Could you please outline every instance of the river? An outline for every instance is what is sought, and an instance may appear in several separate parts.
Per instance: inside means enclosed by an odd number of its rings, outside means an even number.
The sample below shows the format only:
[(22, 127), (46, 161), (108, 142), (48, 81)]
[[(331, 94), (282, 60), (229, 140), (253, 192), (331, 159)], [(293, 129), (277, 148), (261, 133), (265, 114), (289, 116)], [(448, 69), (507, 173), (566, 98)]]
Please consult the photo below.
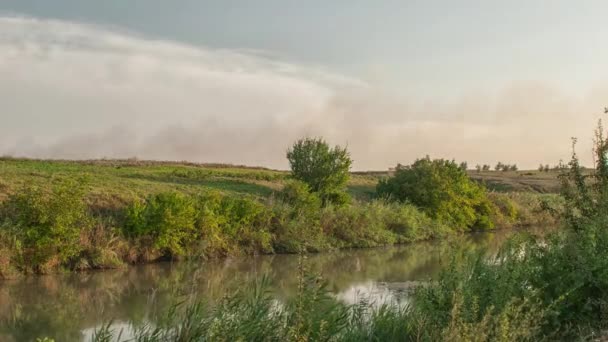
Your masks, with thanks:
[[(83, 273), (70, 273), (55, 275), (26, 277), (15, 280), (0, 280), (0, 341), (33, 341), (38, 337), (50, 336), (57, 341), (86, 341), (94, 329), (111, 318), (114, 325), (120, 327), (145, 323), (147, 319), (171, 306), (178, 295), (193, 294), (212, 301), (239, 286), (243, 286), (262, 276), (267, 276), (274, 295), (281, 301), (296, 293), (299, 255), (265, 255), (255, 257), (233, 258), (201, 262), (170, 262), (126, 267), (122, 269)], [(390, 301), (403, 303), (407, 301), (407, 290), (417, 283), (427, 281), (437, 275), (442, 264), (449, 261), (455, 249), (482, 249), (490, 253), (496, 252), (500, 246), (512, 232), (500, 232), (472, 234), (447, 240), (381, 248), (344, 250), (333, 252), (307, 255), (304, 262), (311, 271), (318, 273), (327, 281), (329, 290), (338, 298), (348, 303), (353, 303), (363, 298), (378, 303)]]

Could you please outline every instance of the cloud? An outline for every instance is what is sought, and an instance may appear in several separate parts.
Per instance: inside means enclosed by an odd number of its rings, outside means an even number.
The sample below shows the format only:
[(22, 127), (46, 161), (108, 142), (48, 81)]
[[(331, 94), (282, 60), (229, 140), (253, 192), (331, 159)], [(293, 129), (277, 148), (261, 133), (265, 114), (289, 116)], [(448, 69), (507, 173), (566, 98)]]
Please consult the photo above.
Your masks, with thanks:
[[(501, 160), (533, 167), (540, 162), (554, 162), (568, 156), (569, 136), (589, 137), (594, 122), (608, 92), (608, 87), (596, 86), (579, 99), (560, 92), (559, 88), (542, 82), (514, 82), (496, 90), (465, 91), (454, 100), (413, 98), (319, 68), (282, 61), (264, 52), (247, 50), (222, 50), (193, 46), (80, 23), (20, 17), (0, 17), (0, 95), (1, 101), (0, 154), (47, 158), (122, 158), (136, 156), (143, 159), (186, 160), (205, 162), (224, 162), (285, 168), (285, 148), (300, 136), (323, 136), (333, 143), (348, 144), (358, 169), (383, 169), (398, 162), (408, 162), (425, 154), (482, 163)], [(581, 149), (589, 149), (589, 141), (581, 138)]]

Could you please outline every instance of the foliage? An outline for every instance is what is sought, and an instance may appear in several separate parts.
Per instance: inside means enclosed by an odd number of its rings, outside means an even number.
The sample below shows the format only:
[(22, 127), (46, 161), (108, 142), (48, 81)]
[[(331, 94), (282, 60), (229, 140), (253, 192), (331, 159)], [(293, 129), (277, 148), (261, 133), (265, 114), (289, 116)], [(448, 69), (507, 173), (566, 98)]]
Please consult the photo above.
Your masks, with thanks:
[(202, 240), (205, 244), (206, 254), (235, 254), (242, 253), (251, 254), (259, 252), (266, 253), (272, 252), (272, 237), (269, 231), (272, 218), (272, 211), (262, 203), (254, 198), (245, 196), (239, 197), (222, 195), (216, 192), (199, 193), (196, 200), (199, 215), (196, 225), (202, 233)]
[(517, 165), (515, 164), (507, 164), (500, 162), (498, 162), (495, 167), (495, 171), (504, 171), (502, 172), (511, 171), (517, 171), (518, 169)]
[(89, 228), (89, 221), (86, 211), (82, 186), (74, 182), (58, 180), (49, 191), (35, 186), (25, 188), (20, 192), (10, 196), (0, 209), (1, 216), (4, 220), (0, 229), (13, 237), (13, 245), (16, 255), (17, 263), (21, 269), (30, 269), (36, 272), (43, 272), (54, 263), (60, 264), (73, 260), (80, 252), (79, 239), (81, 232)]
[(495, 208), (488, 199), (484, 188), (471, 180), (467, 175), (455, 162), (441, 159), (432, 160), (428, 157), (418, 160), (410, 166), (397, 166), (394, 177), (382, 180), (378, 183), (377, 190), (378, 195), (414, 204), (430, 216), (453, 226), (463, 229), (475, 228), (484, 229), (495, 227), (489, 218)]
[(185, 254), (185, 247), (192, 242), (196, 238), (195, 225), (197, 215), (194, 203), (191, 198), (176, 192), (170, 192), (168, 193), (161, 193), (150, 197), (144, 202), (136, 201), (126, 209), (126, 221), (124, 227), (124, 231), (127, 236), (133, 238), (138, 238), (145, 237), (151, 239), (155, 247), (159, 249), (167, 256), (177, 256)]
[[(90, 206), (82, 193), (59, 182), (55, 192), (24, 190), (12, 196), (2, 204), (0, 238), (0, 277), (14, 277), (20, 272), (44, 273), (63, 268), (78, 270), (119, 267), (126, 263), (147, 262), (165, 258), (201, 257), (205, 258), (240, 254), (317, 252), (340, 248), (377, 246), (426, 240), (460, 231), (462, 227), (435, 218), (411, 204), (381, 200), (354, 203), (346, 206), (329, 205), (322, 207), (318, 194), (309, 192), (306, 183), (291, 180), (273, 197), (262, 199), (251, 196), (233, 196), (214, 191), (207, 191), (191, 194), (173, 191), (153, 194), (144, 199), (135, 199), (113, 210), (101, 210), (96, 206)], [(497, 209), (489, 218), (501, 227), (553, 222), (553, 216), (560, 212), (561, 203), (549, 195), (517, 194), (504, 195), (490, 194), (490, 200)], [(17, 220), (27, 214), (28, 218), (45, 216), (49, 219), (36, 219), (30, 230)], [(513, 220), (513, 210), (517, 211), (517, 218)], [(36, 234), (24, 234), (33, 229)], [(71, 195), (59, 193), (67, 190)], [(61, 210), (54, 208), (66, 204)]]
[(309, 210), (318, 210), (321, 206), (321, 201), (317, 194), (310, 191), (308, 184), (301, 181), (293, 180), (288, 182), (278, 194), (278, 199), (292, 206), (296, 211)]
[[(489, 260), (483, 256), (469, 256), (465, 262), (453, 262), (436, 283), (419, 289), (416, 299), (416, 308), (435, 325), (450, 326), (448, 317), (445, 313), (460, 306), (466, 309), (467, 322), (478, 323), (484, 322), (486, 316), (477, 313), (492, 310), (503, 310), (508, 307), (508, 303), (528, 303), (518, 316), (534, 313), (525, 319), (535, 323), (525, 329), (532, 332), (531, 336), (519, 337), (530, 340), (548, 339), (553, 340), (595, 339), (607, 328), (608, 306), (608, 251), (605, 247), (608, 242), (608, 216), (606, 196), (608, 192), (608, 167), (606, 163), (606, 143), (600, 123), (596, 136), (596, 169), (590, 176), (584, 174), (573, 149), (572, 159), (562, 175), (566, 229), (546, 237), (542, 240), (527, 238), (514, 241), (505, 247), (499, 255)], [(462, 293), (461, 299), (455, 300), (453, 293)], [(492, 313), (489, 317), (499, 317), (499, 313)]]
[(548, 164), (543, 164), (541, 163), (538, 168), (538, 171), (541, 172), (549, 172), (551, 168), (550, 167)]
[(324, 204), (343, 204), (349, 199), (345, 195), (345, 188), (349, 178), (349, 172), (352, 162), (350, 155), (346, 148), (336, 146), (332, 148), (322, 139), (305, 138), (297, 141), (287, 152), (287, 156), (292, 172), (292, 176), (296, 179), (306, 183), (312, 192), (318, 193)]

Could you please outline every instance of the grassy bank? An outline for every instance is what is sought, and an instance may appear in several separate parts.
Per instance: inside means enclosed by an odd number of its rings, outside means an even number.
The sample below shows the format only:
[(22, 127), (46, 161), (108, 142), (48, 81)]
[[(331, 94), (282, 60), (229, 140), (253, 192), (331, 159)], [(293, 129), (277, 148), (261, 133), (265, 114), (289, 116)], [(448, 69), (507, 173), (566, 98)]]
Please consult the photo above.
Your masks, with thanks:
[[(288, 197), (280, 192), (287, 180), (288, 173), (254, 168), (129, 161), (60, 162), (7, 159), (0, 161), (0, 222), (0, 277), (8, 277), (23, 273), (46, 273), (61, 270), (81, 270), (119, 267), (126, 264), (195, 257), (205, 258), (239, 254), (316, 252), (338, 248), (369, 247), (426, 240), (469, 230), (434, 220), (412, 205), (371, 199), (376, 180), (370, 175), (352, 176), (348, 189), (356, 198), (350, 205), (321, 207), (304, 194)], [(560, 204), (557, 196), (527, 193), (490, 193), (489, 197), (496, 209), (492, 219), (498, 228), (552, 223)]]
[[(310, 276), (303, 263), (300, 267), (298, 294), (293, 300), (277, 304), (265, 290), (264, 281), (252, 285), (247, 291), (238, 293), (210, 307), (196, 300), (166, 314), (160, 324), (135, 330), (135, 339), (144, 341), (179, 340), (266, 340), (291, 341), (604, 341), (608, 333), (608, 185), (608, 142), (600, 122), (595, 136), (596, 170), (584, 173), (575, 154), (563, 174), (561, 192), (565, 201), (562, 215), (564, 228), (542, 238), (522, 234), (504, 245), (499, 253), (489, 257), (481, 253), (453, 251), (451, 260), (438, 278), (414, 289), (408, 306), (390, 304), (377, 307), (365, 301), (355, 305), (343, 305), (325, 291), (321, 280)], [(98, 330), (96, 337), (100, 342), (111, 338), (114, 333), (109, 326)]]

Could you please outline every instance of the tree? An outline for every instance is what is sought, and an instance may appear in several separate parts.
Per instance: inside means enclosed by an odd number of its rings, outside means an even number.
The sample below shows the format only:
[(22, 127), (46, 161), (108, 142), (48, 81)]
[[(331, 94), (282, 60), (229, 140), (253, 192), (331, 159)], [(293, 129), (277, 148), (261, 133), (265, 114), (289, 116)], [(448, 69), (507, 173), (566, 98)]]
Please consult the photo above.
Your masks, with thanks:
[(483, 171), (490, 171), (491, 167), (489, 164), (484, 164), (482, 168)]
[(431, 160), (429, 157), (416, 160), (411, 166), (398, 166), (394, 176), (380, 181), (377, 186), (378, 195), (403, 202), (409, 202), (417, 206), (431, 217), (464, 229), (473, 227), (485, 229), (494, 227), (490, 217), (495, 210), (488, 198), (484, 187), (470, 179), (466, 173), (455, 162), (442, 159)]
[(503, 169), (504, 166), (502, 162), (498, 162), (495, 167), (495, 169), (494, 167), (495, 171), (499, 171)]
[(475, 168), (478, 173), (480, 173), (482, 169), (482, 166), (479, 164), (477, 164)]
[(330, 148), (329, 144), (322, 139), (318, 138), (305, 138), (297, 141), (294, 144), (287, 152), (287, 156), (291, 169), (293, 178), (294, 178), (307, 184), (311, 192), (316, 193), (321, 199), (324, 205), (329, 203), (342, 204), (349, 200), (348, 196), (345, 191), (352, 162), (350, 155), (346, 148), (338, 146)]
[(543, 172), (544, 170), (544, 165), (541, 163), (538, 168), (539, 173), (540, 172)]
[(518, 171), (518, 168), (516, 164), (513, 164), (509, 166), (509, 171)]
[(464, 161), (460, 163), (460, 168), (464, 171), (468, 170), (468, 163), (465, 161)]

